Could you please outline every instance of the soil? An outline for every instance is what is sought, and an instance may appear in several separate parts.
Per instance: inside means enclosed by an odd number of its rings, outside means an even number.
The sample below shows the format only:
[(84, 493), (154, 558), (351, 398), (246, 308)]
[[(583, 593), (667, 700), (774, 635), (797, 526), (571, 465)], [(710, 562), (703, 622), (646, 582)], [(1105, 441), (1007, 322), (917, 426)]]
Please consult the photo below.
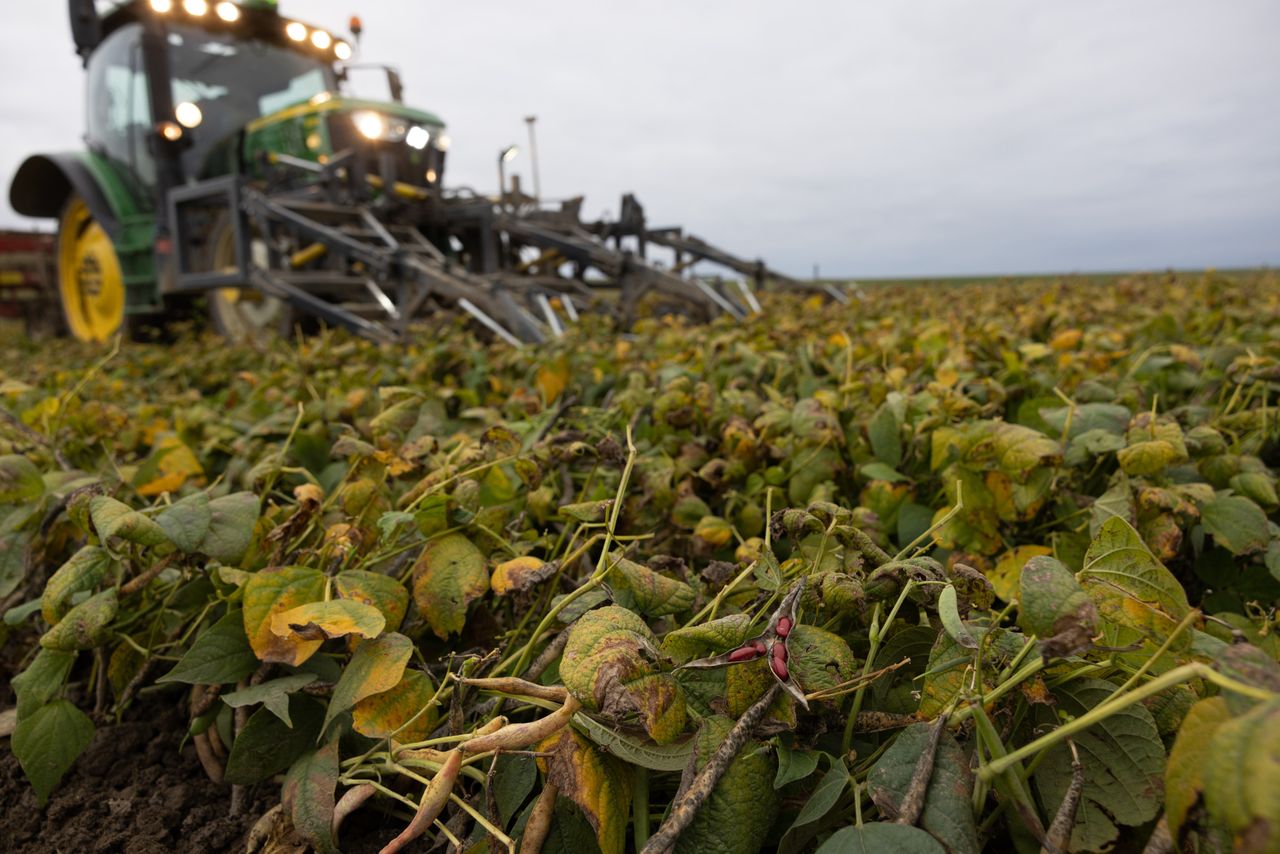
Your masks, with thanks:
[(98, 727), (92, 742), (41, 809), (6, 740), (0, 750), (0, 804), (0, 850), (10, 852), (125, 852), (129, 854), (243, 851), (246, 834), (260, 816), (278, 802), (279, 787), (271, 782), (248, 789), (241, 815), (230, 816), (231, 787), (209, 782), (190, 743), (180, 746), (185, 727), (173, 707), (135, 709), (130, 721)]

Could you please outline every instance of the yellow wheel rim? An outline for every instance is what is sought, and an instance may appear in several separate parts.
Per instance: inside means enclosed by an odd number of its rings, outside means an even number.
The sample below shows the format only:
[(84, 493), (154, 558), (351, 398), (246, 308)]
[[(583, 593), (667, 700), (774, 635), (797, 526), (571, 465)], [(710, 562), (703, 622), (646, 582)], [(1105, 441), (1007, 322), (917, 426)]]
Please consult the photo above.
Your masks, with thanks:
[(74, 197), (64, 212), (60, 225), (58, 240), (58, 270), (61, 301), (70, 332), (77, 339), (90, 342), (105, 342), (120, 329), (124, 319), (125, 292), (121, 270), (111, 239), (93, 217), (83, 200)]

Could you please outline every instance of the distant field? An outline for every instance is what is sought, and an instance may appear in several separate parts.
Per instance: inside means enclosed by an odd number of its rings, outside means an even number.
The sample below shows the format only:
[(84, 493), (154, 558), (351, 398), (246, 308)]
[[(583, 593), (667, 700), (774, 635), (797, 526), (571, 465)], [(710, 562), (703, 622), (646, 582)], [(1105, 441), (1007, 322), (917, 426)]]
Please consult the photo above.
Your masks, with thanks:
[(1047, 283), (1091, 282), (1096, 283), (1116, 282), (1125, 279), (1158, 277), (1171, 274), (1181, 277), (1196, 276), (1208, 271), (1225, 278), (1240, 279), (1275, 271), (1272, 267), (1255, 268), (1233, 268), (1201, 270), (1191, 269), (1170, 270), (1079, 272), (1018, 274), (998, 274), (963, 276), (934, 276), (867, 278), (820, 278), (819, 281), (840, 285), (855, 283), (863, 287), (876, 287), (900, 285), (945, 285)]

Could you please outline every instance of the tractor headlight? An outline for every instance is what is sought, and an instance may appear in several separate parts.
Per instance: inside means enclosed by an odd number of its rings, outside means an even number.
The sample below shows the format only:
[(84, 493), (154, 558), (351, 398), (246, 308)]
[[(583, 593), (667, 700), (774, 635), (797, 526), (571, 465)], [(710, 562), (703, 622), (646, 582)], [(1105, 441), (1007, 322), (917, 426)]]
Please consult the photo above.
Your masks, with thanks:
[(386, 138), (388, 129), (387, 121), (382, 115), (371, 111), (360, 111), (352, 115), (353, 123), (361, 135), (371, 140), (377, 140)]
[(451, 141), (449, 136), (443, 132), (436, 135), (436, 148), (442, 152), (445, 152), (449, 149)]
[(426, 128), (419, 126), (414, 126), (408, 130), (405, 139), (406, 144), (415, 149), (421, 150), (426, 147), (431, 138), (431, 134)]

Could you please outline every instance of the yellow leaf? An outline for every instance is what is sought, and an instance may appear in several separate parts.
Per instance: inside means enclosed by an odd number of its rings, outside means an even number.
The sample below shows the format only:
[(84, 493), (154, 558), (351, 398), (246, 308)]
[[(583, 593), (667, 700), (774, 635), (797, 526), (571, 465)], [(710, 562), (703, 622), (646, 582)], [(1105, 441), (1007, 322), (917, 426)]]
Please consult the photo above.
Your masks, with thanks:
[(467, 609), (472, 601), (484, 595), (489, 590), (489, 576), (483, 554), (463, 535), (453, 534), (428, 543), (413, 567), (413, 595), (418, 607), (437, 636), (443, 639), (454, 633), (461, 632), (465, 624)]
[(408, 600), (408, 590), (395, 578), (377, 573), (359, 570), (348, 570), (333, 577), (335, 594), (342, 599), (352, 600), (375, 607), (385, 618), (387, 631), (398, 631), (407, 610)]
[(415, 670), (406, 670), (398, 684), (389, 690), (362, 699), (353, 706), (353, 726), (356, 731), (372, 738), (384, 738), (394, 734), (397, 742), (406, 743), (427, 740), (437, 724), (438, 716), (434, 709), (425, 710), (434, 693), (434, 687), (426, 674)]
[(535, 379), (535, 384), (542, 395), (544, 402), (549, 404), (557, 400), (568, 385), (570, 371), (568, 362), (563, 356), (539, 367)]
[(726, 545), (732, 538), (732, 528), (726, 520), (716, 516), (704, 516), (695, 527), (694, 536), (716, 548)]
[(170, 434), (160, 439), (154, 446), (151, 454), (139, 469), (137, 490), (140, 495), (150, 497), (177, 490), (190, 480), (198, 485), (205, 483), (204, 471), (193, 451), (176, 436)]
[(325, 584), (324, 575), (318, 570), (295, 566), (263, 569), (253, 574), (245, 585), (243, 596), (243, 614), (245, 631), (254, 652), (261, 661), (285, 663), (296, 666), (311, 657), (323, 641), (303, 639), (297, 636), (282, 637), (272, 632), (272, 622), (275, 615), (322, 598)]
[(534, 556), (522, 556), (502, 563), (495, 567), (491, 577), (491, 587), (496, 595), (504, 596), (511, 592), (526, 590), (553, 574), (557, 564), (548, 564)]
[(566, 727), (537, 746), (538, 764), (562, 795), (578, 805), (595, 832), (602, 854), (622, 854), (626, 849), (626, 836), (631, 798), (631, 774), (621, 762), (597, 749), (571, 727)]
[(1052, 549), (1036, 545), (1018, 546), (1002, 556), (988, 577), (998, 597), (1005, 602), (1009, 602), (1016, 598), (1022, 571), (1027, 561), (1033, 557), (1052, 555)]
[(322, 640), (355, 634), (368, 638), (375, 637), (382, 632), (386, 622), (382, 613), (373, 606), (353, 600), (338, 599), (325, 602), (312, 602), (288, 610), (273, 613), (271, 620), (271, 633), (281, 637), (297, 636), (309, 640)]
[(1048, 345), (1052, 350), (1061, 352), (1074, 349), (1080, 342), (1083, 336), (1082, 330), (1073, 328), (1060, 331), (1049, 340)]
[(953, 387), (959, 381), (959, 374), (953, 367), (940, 367), (935, 374), (935, 381), (940, 385), (947, 388)]

